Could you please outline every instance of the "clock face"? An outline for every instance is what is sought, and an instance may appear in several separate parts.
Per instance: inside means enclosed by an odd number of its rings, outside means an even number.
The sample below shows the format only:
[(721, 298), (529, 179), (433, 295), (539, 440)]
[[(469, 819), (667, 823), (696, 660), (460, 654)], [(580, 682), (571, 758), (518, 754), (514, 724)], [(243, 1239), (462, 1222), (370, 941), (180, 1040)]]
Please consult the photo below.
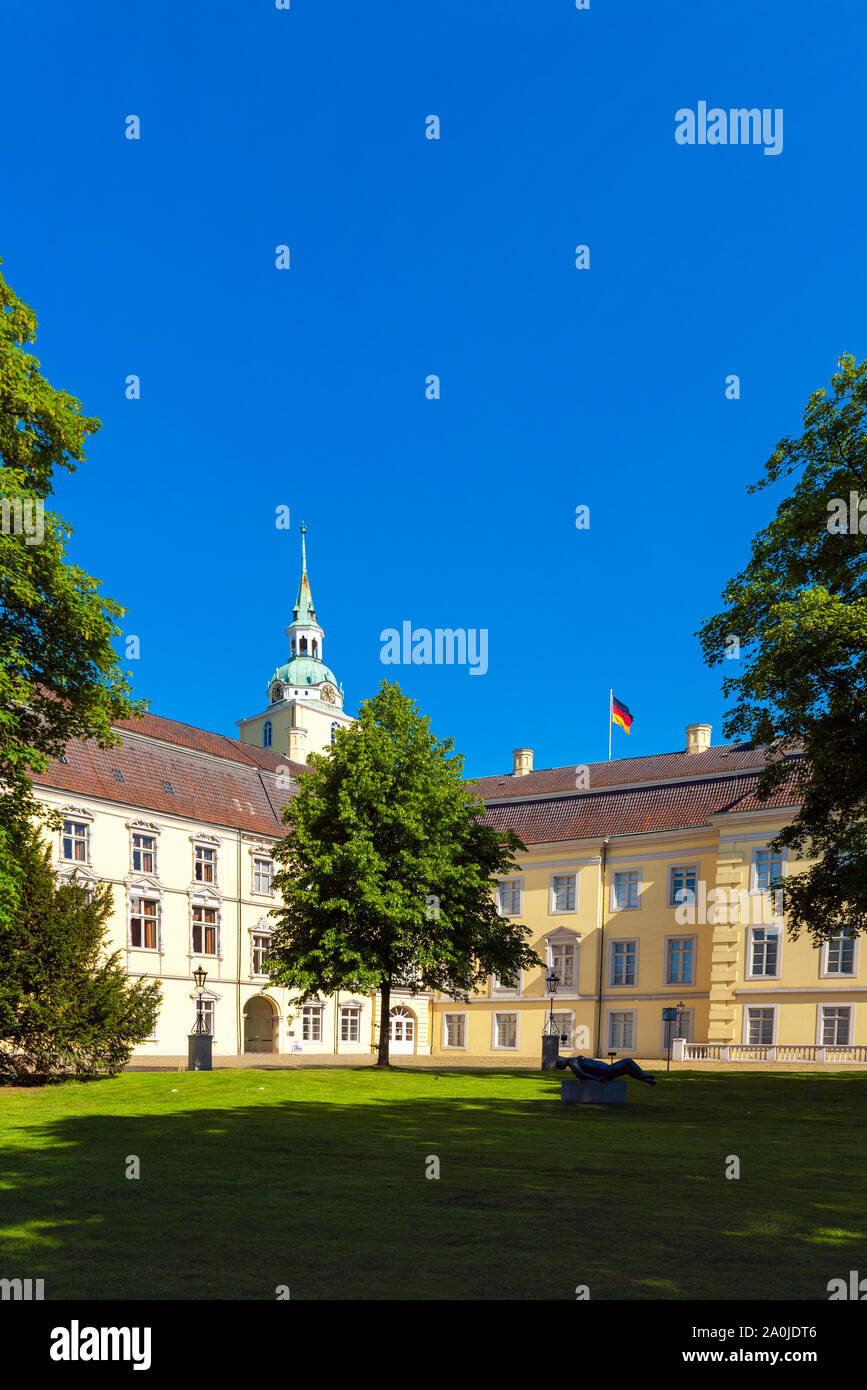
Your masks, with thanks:
[(321, 693), (323, 700), (333, 704), (336, 699), (336, 692), (332, 686), (327, 684), (322, 687)]
[(271, 688), (270, 694), (271, 702), (274, 703), (282, 699), (284, 692), (283, 687), (279, 682), (275, 682)]

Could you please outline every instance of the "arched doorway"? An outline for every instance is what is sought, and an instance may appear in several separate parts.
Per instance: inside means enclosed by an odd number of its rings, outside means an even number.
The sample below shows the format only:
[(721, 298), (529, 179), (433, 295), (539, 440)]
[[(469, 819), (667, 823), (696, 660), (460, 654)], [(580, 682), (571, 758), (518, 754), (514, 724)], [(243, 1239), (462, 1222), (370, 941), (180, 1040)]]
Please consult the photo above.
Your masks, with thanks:
[(244, 1010), (244, 1053), (271, 1053), (275, 1051), (276, 1019), (276, 1011), (270, 1000), (265, 996), (257, 995), (247, 1001)]
[(407, 1007), (400, 1005), (391, 1009), (389, 1034), (390, 1042), (390, 1052), (398, 1054), (413, 1054), (415, 1050), (416, 1025), (417, 1021), (415, 1015)]

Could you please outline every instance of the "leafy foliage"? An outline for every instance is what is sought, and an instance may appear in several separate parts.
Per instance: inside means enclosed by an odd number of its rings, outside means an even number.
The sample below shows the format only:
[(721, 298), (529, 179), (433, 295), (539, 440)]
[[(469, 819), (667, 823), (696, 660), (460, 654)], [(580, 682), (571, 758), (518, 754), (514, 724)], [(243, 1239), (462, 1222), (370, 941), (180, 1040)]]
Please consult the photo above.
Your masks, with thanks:
[[(299, 1002), (338, 990), (382, 990), (382, 1017), (387, 1020), (391, 987), (409, 978), (422, 990), (443, 990), (463, 1000), (494, 971), (506, 984), (515, 982), (518, 970), (542, 962), (526, 944), (527, 927), (498, 915), (492, 891), (496, 878), (515, 868), (514, 852), (524, 847), (512, 831), (497, 832), (484, 823), (484, 803), (469, 792), (463, 777), (463, 758), (452, 753), (453, 740), (438, 742), (412, 702), (396, 685), (384, 682), (378, 694), (362, 705), (357, 721), (324, 754), (311, 756), (312, 772), (304, 776), (285, 816), (290, 829), (275, 851), (280, 868), (274, 882), (286, 905), (273, 913), (277, 920), (268, 964), (275, 982), (300, 991)], [(388, 1028), (380, 1028), (380, 1061), (388, 1061)]]
[(112, 886), (101, 884), (91, 890), (76, 881), (57, 882), (49, 853), (34, 827), (27, 827), (15, 849), (15, 859), (21, 870), (21, 889), (15, 918), (0, 925), (0, 1077), (40, 1080), (58, 1076), (115, 1073), (126, 1063), (134, 1047), (151, 1034), (159, 1008), (160, 988), (158, 982), (128, 981), (120, 950), (106, 956), (107, 922), (112, 910)]
[(758, 795), (766, 801), (790, 783), (789, 804), (802, 799), (801, 809), (773, 843), (815, 860), (807, 869), (774, 882), (785, 890), (786, 925), (793, 938), (806, 928), (816, 943), (845, 929), (859, 935), (867, 925), (867, 514), (853, 534), (840, 529), (837, 518), (853, 492), (867, 504), (867, 365), (848, 354), (840, 359), (829, 397), (823, 388), (811, 394), (804, 416), (804, 433), (798, 438), (783, 437), (765, 466), (765, 477), (749, 489), (754, 493), (797, 473), (799, 479), (769, 525), (754, 538), (749, 564), (724, 590), (725, 611), (707, 620), (698, 633), (708, 665), (724, 663), (734, 635), (740, 641), (741, 671), (723, 681), (724, 694), (735, 699), (724, 726), (726, 737), (743, 736), (768, 748), (768, 762), (759, 779)]

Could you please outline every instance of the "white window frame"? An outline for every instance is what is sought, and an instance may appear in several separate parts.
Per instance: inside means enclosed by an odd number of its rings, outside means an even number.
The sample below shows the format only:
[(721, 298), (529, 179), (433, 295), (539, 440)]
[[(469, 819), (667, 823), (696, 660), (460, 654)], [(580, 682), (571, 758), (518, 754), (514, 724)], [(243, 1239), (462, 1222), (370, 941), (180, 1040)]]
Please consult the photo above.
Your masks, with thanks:
[(828, 967), (831, 941), (839, 939), (844, 934), (840, 933), (837, 937), (823, 941), (821, 950), (820, 963), (820, 978), (854, 980), (858, 977), (859, 965), (859, 947), (860, 937), (849, 938), (853, 947), (853, 968), (851, 972), (831, 971)]
[(696, 885), (694, 902), (697, 901), (699, 891), (698, 887), (700, 879), (700, 865), (692, 863), (677, 863), (669, 866), (668, 873), (667, 905), (672, 908), (680, 906), (682, 902), (687, 903), (689, 899), (675, 901), (674, 878), (675, 873), (686, 873), (693, 871)]
[[(355, 1003), (344, 1003), (339, 1006), (339, 1042), (349, 1045), (361, 1043), (362, 1009), (360, 1003)], [(350, 1014), (354, 1015), (357, 1037), (344, 1037), (344, 1022)]]
[(517, 986), (505, 986), (500, 984), (498, 975), (491, 975), (491, 998), (505, 998), (509, 999), (520, 998), (523, 996), (523, 970), (518, 970)]
[[(667, 1051), (667, 1036), (669, 1025), (672, 1029), (672, 1044), (677, 1036), (684, 1036), (686, 1041), (694, 1041), (694, 1008), (690, 1007), (679, 1011), (681, 1019), (685, 1021), (686, 1029), (686, 1034), (676, 1032), (678, 1025), (676, 1021), (670, 1025), (660, 1016), (660, 1046), (662, 1051)], [(673, 1008), (675, 1004), (664, 1004), (662, 1008)]]
[(571, 986), (564, 985), (562, 981), (558, 988), (559, 997), (567, 998), (579, 995), (580, 934), (565, 930), (561, 932), (550, 932), (545, 940), (546, 969), (554, 969), (554, 948), (572, 947), (573, 972), (574, 981)]
[[(745, 979), (750, 981), (773, 980), (780, 980), (782, 976), (782, 962), (783, 928), (773, 923), (761, 923), (752, 925), (747, 928), (747, 950)], [(776, 934), (777, 941), (776, 960), (777, 968), (774, 974), (766, 973), (754, 973), (753, 962), (754, 935), (755, 931), (772, 932)]]
[[(523, 916), (524, 900), (524, 881), (523, 876), (516, 876), (500, 880), (497, 887), (497, 912), (502, 917), (516, 918)], [(518, 909), (507, 914), (503, 910), (501, 904), (501, 889), (507, 885), (517, 885), (518, 899)]]
[[(206, 1018), (209, 1010), (212, 1022), (211, 1035), (215, 1043), (216, 1039), (216, 1004), (221, 997), (208, 990), (204, 990), (201, 995), (202, 1009), (203, 1014)], [(198, 992), (196, 991), (192, 996), (194, 1007), (194, 1017), (198, 1018)]]
[[(126, 938), (128, 950), (156, 954), (161, 954), (163, 929), (162, 924), (163, 915), (161, 894), (145, 889), (128, 889), (127, 898), (127, 929)], [(157, 907), (156, 916), (156, 945), (152, 947), (133, 945), (131, 937), (131, 923), (133, 917), (142, 917), (141, 912), (133, 909), (134, 901), (139, 903), (143, 900), (155, 902)]]
[[(607, 1009), (606, 1016), (605, 1036), (607, 1040), (607, 1046), (606, 1051), (615, 1051), (620, 1053), (637, 1051), (637, 1009)], [(628, 1047), (616, 1044), (612, 1038), (612, 1027), (614, 1016), (632, 1016), (632, 1028), (633, 1044)]]
[[(58, 845), (59, 853), (58, 861), (60, 865), (78, 867), (93, 867), (92, 850), (94, 815), (83, 808), (71, 807), (62, 808), (60, 813), (63, 817), (63, 824), (60, 828)], [(74, 846), (77, 837), (66, 837), (63, 827), (67, 822), (84, 825), (84, 845), (85, 855), (84, 859), (65, 858), (63, 842), (65, 838), (72, 838)]]
[[(750, 873), (750, 885), (749, 892), (751, 896), (761, 896), (772, 897), (774, 891), (767, 888), (759, 888), (758, 883), (758, 855), (763, 854), (769, 854), (778, 855), (780, 860), (780, 872), (779, 877), (784, 877), (786, 873), (786, 850), (770, 852), (768, 845), (764, 845), (753, 849), (751, 858)], [(772, 873), (771, 878), (778, 877)]]
[[(575, 1035), (575, 1010), (554, 1009), (553, 1015), (553, 1019), (564, 1018), (568, 1019), (567, 1038), (567, 1042), (561, 1045), (571, 1050), (575, 1045), (574, 1041)], [(558, 1036), (562, 1033), (563, 1029), (558, 1029)]]
[[(213, 960), (222, 960), (221, 906), (219, 901), (201, 898), (190, 901), (189, 924), (189, 957), (202, 957)], [(202, 938), (204, 942), (206, 929), (213, 927), (215, 931), (215, 952), (194, 949), (193, 933), (195, 925), (202, 926)], [(194, 914), (196, 910), (212, 910), (216, 915), (214, 923), (204, 922), (195, 923)]]
[[(664, 975), (663, 983), (667, 986), (695, 986), (697, 977), (698, 935), (693, 933), (686, 932), (684, 933), (672, 933), (665, 936), (664, 941), (664, 959), (663, 963)], [(692, 958), (692, 968), (693, 978), (689, 980), (670, 980), (670, 953), (671, 943), (675, 941), (686, 941), (690, 939), (693, 943)]]
[(257, 971), (255, 967), (255, 959), (257, 948), (255, 939), (265, 937), (268, 943), (265, 948), (266, 954), (270, 946), (270, 941), (273, 933), (270, 927), (255, 926), (249, 929), (251, 954), (250, 961), (251, 979), (268, 978), (268, 972), (264, 970)]
[[(309, 1002), (302, 1006), (300, 1022), (301, 1026), (301, 1043), (322, 1043), (324, 1034), (324, 1015), (325, 1011), (323, 1003)], [(305, 1029), (308, 1019), (312, 1023), (314, 1016), (312, 1012), (308, 1015), (308, 1011), (314, 1011), (318, 1014), (319, 1037), (306, 1036)]]
[[(251, 893), (256, 896), (274, 898), (273, 883), (275, 868), (274, 857), (263, 852), (253, 852), (251, 856), (252, 865), (251, 888)], [(266, 863), (270, 866), (269, 885), (268, 890), (256, 887), (257, 873), (257, 863)]]
[[(447, 1050), (466, 1050), (468, 1037), (468, 1012), (449, 1010), (442, 1013), (442, 1049)], [(453, 1044), (448, 1041), (448, 1018), (458, 1018), (462, 1020), (461, 1026), (464, 1039), (462, 1043)]]
[[(846, 999), (838, 1000), (825, 999), (817, 1004), (816, 1042), (818, 1046), (836, 1047), (851, 1046), (855, 1035), (855, 1026), (856, 1006), (854, 1002)], [(824, 1009), (849, 1009), (849, 1044), (836, 1043), (828, 1044), (823, 1042), (824, 1030)]]
[[(520, 1011), (514, 1010), (494, 1010), (492, 1014), (492, 1050), (514, 1052), (518, 1050), (520, 1045)], [(498, 1042), (497, 1018), (502, 1017), (515, 1017), (515, 1042), (513, 1046), (504, 1045)]]
[[(620, 990), (634, 990), (638, 988), (640, 961), (640, 938), (631, 937), (627, 938), (609, 938), (609, 982), (608, 987)], [(613, 948), (617, 945), (631, 945), (635, 946), (634, 978), (633, 983), (615, 984), (614, 977), (615, 952)]]
[[(141, 874), (147, 878), (160, 878), (160, 827), (152, 825), (149, 820), (128, 820), (125, 825), (129, 832), (129, 873)], [(145, 835), (154, 842), (153, 854), (154, 858), (154, 864), (153, 869), (135, 869), (135, 835)], [(144, 853), (147, 851), (138, 851)]]
[[(641, 907), (641, 900), (643, 889), (643, 878), (640, 866), (634, 866), (629, 868), (619, 868), (611, 870), (610, 897), (610, 912), (638, 911)], [(636, 901), (633, 905), (628, 903), (624, 906), (618, 906), (616, 899), (617, 877), (631, 874), (637, 875), (636, 888)]]
[[(762, 1046), (777, 1046), (778, 1022), (779, 1004), (757, 1003), (750, 1005), (745, 1002), (743, 1006), (742, 1039), (743, 1045)], [(749, 1038), (749, 1021), (750, 1011), (759, 1009), (766, 1011), (770, 1010), (772, 1014), (772, 1037), (770, 1043), (761, 1043), (751, 1044)]]
[[(551, 873), (549, 885), (549, 901), (548, 916), (576, 915), (579, 909), (579, 876), (577, 870), (564, 873)], [(574, 893), (574, 908), (557, 908), (556, 903), (556, 879), (571, 879)]]
[[(214, 888), (218, 887), (219, 875), (219, 854), (220, 842), (212, 837), (198, 836), (192, 839), (193, 854), (192, 879), (193, 884)], [(209, 862), (213, 864), (213, 879), (196, 878), (196, 868), (199, 863), (205, 864)], [(213, 855), (213, 861), (199, 860), (198, 855), (199, 850), (209, 850)]]

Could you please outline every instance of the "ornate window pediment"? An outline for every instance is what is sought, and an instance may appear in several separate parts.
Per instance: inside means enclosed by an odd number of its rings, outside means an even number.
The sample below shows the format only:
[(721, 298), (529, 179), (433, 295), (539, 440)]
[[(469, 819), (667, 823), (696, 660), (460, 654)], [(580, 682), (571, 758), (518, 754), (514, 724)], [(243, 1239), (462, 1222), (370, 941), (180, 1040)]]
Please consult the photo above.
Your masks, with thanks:
[(188, 895), (191, 904), (205, 904), (219, 907), (222, 903), (223, 896), (220, 890), (212, 884), (204, 883), (192, 883), (188, 889)]

